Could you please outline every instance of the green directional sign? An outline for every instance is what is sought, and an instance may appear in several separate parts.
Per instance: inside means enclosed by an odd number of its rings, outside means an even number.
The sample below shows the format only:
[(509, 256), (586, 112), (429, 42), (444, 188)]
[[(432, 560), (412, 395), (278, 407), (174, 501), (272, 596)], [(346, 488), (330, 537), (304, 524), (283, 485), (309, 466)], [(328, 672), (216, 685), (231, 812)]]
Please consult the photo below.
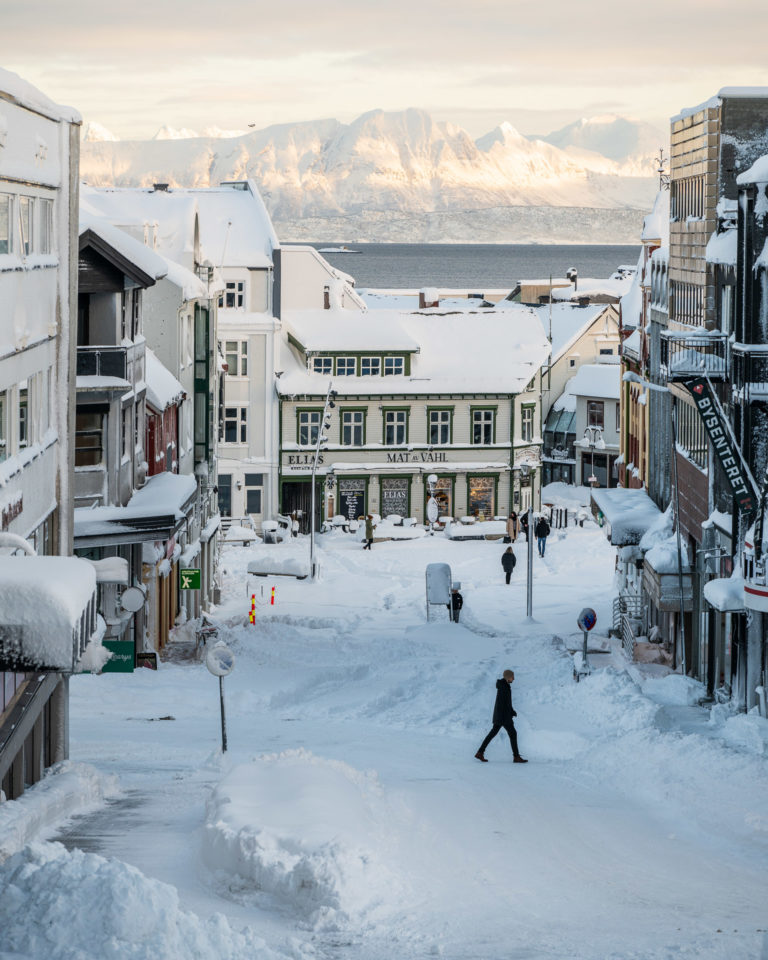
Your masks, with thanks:
[(179, 573), (180, 579), (180, 590), (197, 590), (201, 589), (201, 570), (198, 568), (182, 568)]
[(121, 672), (133, 672), (135, 661), (135, 648), (133, 640), (103, 640), (103, 646), (113, 654), (104, 666), (102, 670), (103, 673)]

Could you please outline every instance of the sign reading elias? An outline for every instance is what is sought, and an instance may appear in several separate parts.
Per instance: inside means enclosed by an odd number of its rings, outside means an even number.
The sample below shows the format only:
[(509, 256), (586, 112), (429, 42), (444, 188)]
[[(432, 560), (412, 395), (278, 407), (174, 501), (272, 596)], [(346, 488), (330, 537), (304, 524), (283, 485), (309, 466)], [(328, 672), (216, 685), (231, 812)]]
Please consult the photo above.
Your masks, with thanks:
[[(314, 454), (296, 454), (296, 455), (287, 455), (287, 465), (291, 466), (298, 465), (305, 465), (312, 466), (314, 459)], [(322, 453), (318, 457), (318, 465), (322, 465), (324, 461)]]

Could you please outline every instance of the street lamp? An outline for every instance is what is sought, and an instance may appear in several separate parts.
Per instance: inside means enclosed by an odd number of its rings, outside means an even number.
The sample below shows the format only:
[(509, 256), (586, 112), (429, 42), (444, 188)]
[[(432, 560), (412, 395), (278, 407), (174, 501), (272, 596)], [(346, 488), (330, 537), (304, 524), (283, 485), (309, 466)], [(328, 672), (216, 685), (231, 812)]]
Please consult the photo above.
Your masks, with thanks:
[(332, 389), (332, 383), (330, 380), (322, 416), (317, 432), (316, 445), (311, 474), (311, 506), (310, 529), (310, 579), (315, 581), (316, 575), (315, 548), (316, 508), (316, 474), (321, 450), (324, 445), (328, 443), (328, 438), (324, 432), (331, 426), (330, 410), (334, 408), (337, 391)]
[(589, 447), (591, 455), (591, 474), (587, 481), (591, 484), (597, 485), (597, 478), (594, 473), (594, 451), (596, 447), (599, 450), (605, 450), (605, 443), (603, 437), (603, 428), (596, 425), (588, 425), (585, 430), (582, 445)]
[[(527, 533), (527, 618), (532, 620), (532, 592), (533, 570), (533, 548), (534, 528), (532, 504), (532, 495), (527, 512), (528, 516)], [(520, 470), (521, 478), (529, 478), (531, 471), (530, 463), (524, 462), (520, 464)]]
[(434, 534), (433, 527), (434, 522), (438, 519), (439, 511), (437, 502), (434, 497), (434, 494), (438, 479), (437, 475), (433, 473), (426, 477), (429, 494), (429, 499), (427, 503), (427, 516), (430, 526), (430, 536)]

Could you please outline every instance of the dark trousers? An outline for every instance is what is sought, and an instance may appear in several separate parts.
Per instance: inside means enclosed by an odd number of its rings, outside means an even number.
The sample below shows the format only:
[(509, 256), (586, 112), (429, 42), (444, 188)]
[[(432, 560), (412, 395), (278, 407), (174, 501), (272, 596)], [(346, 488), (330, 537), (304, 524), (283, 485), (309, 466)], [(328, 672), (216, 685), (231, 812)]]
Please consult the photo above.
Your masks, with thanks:
[(538, 548), (539, 554), (543, 557), (545, 553), (546, 541), (546, 537), (537, 537), (538, 544)]
[(367, 549), (370, 550), (372, 546), (373, 540), (374, 539), (367, 539), (365, 545), (363, 549)]
[(511, 745), (514, 757), (518, 757), (519, 753), (516, 730), (512, 718), (504, 723), (499, 724), (494, 723), (491, 730), (486, 737), (480, 747), (478, 753), (483, 754), (488, 745), (500, 731), (503, 727), (509, 735)]
[(512, 573), (512, 571), (506, 571), (505, 574), (506, 580), (506, 584), (509, 584)]

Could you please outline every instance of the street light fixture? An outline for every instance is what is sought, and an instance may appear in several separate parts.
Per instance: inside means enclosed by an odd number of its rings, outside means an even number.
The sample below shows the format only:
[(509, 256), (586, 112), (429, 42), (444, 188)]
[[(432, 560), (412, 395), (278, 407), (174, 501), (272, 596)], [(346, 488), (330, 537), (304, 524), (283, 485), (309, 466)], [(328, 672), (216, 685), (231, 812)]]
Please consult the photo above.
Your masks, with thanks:
[(329, 381), (325, 404), (316, 439), (316, 445), (311, 474), (311, 505), (310, 528), (310, 579), (315, 581), (316, 575), (315, 548), (316, 516), (316, 475), (321, 448), (328, 444), (328, 438), (322, 431), (330, 427), (331, 421), (329, 410), (335, 407), (334, 399), (338, 392), (332, 389), (332, 382)]
[(588, 446), (591, 454), (591, 474), (587, 481), (595, 486), (597, 483), (597, 478), (594, 473), (594, 451), (596, 447), (599, 450), (605, 450), (605, 443), (603, 437), (603, 428), (596, 425), (588, 425), (585, 430), (582, 442), (582, 446)]

